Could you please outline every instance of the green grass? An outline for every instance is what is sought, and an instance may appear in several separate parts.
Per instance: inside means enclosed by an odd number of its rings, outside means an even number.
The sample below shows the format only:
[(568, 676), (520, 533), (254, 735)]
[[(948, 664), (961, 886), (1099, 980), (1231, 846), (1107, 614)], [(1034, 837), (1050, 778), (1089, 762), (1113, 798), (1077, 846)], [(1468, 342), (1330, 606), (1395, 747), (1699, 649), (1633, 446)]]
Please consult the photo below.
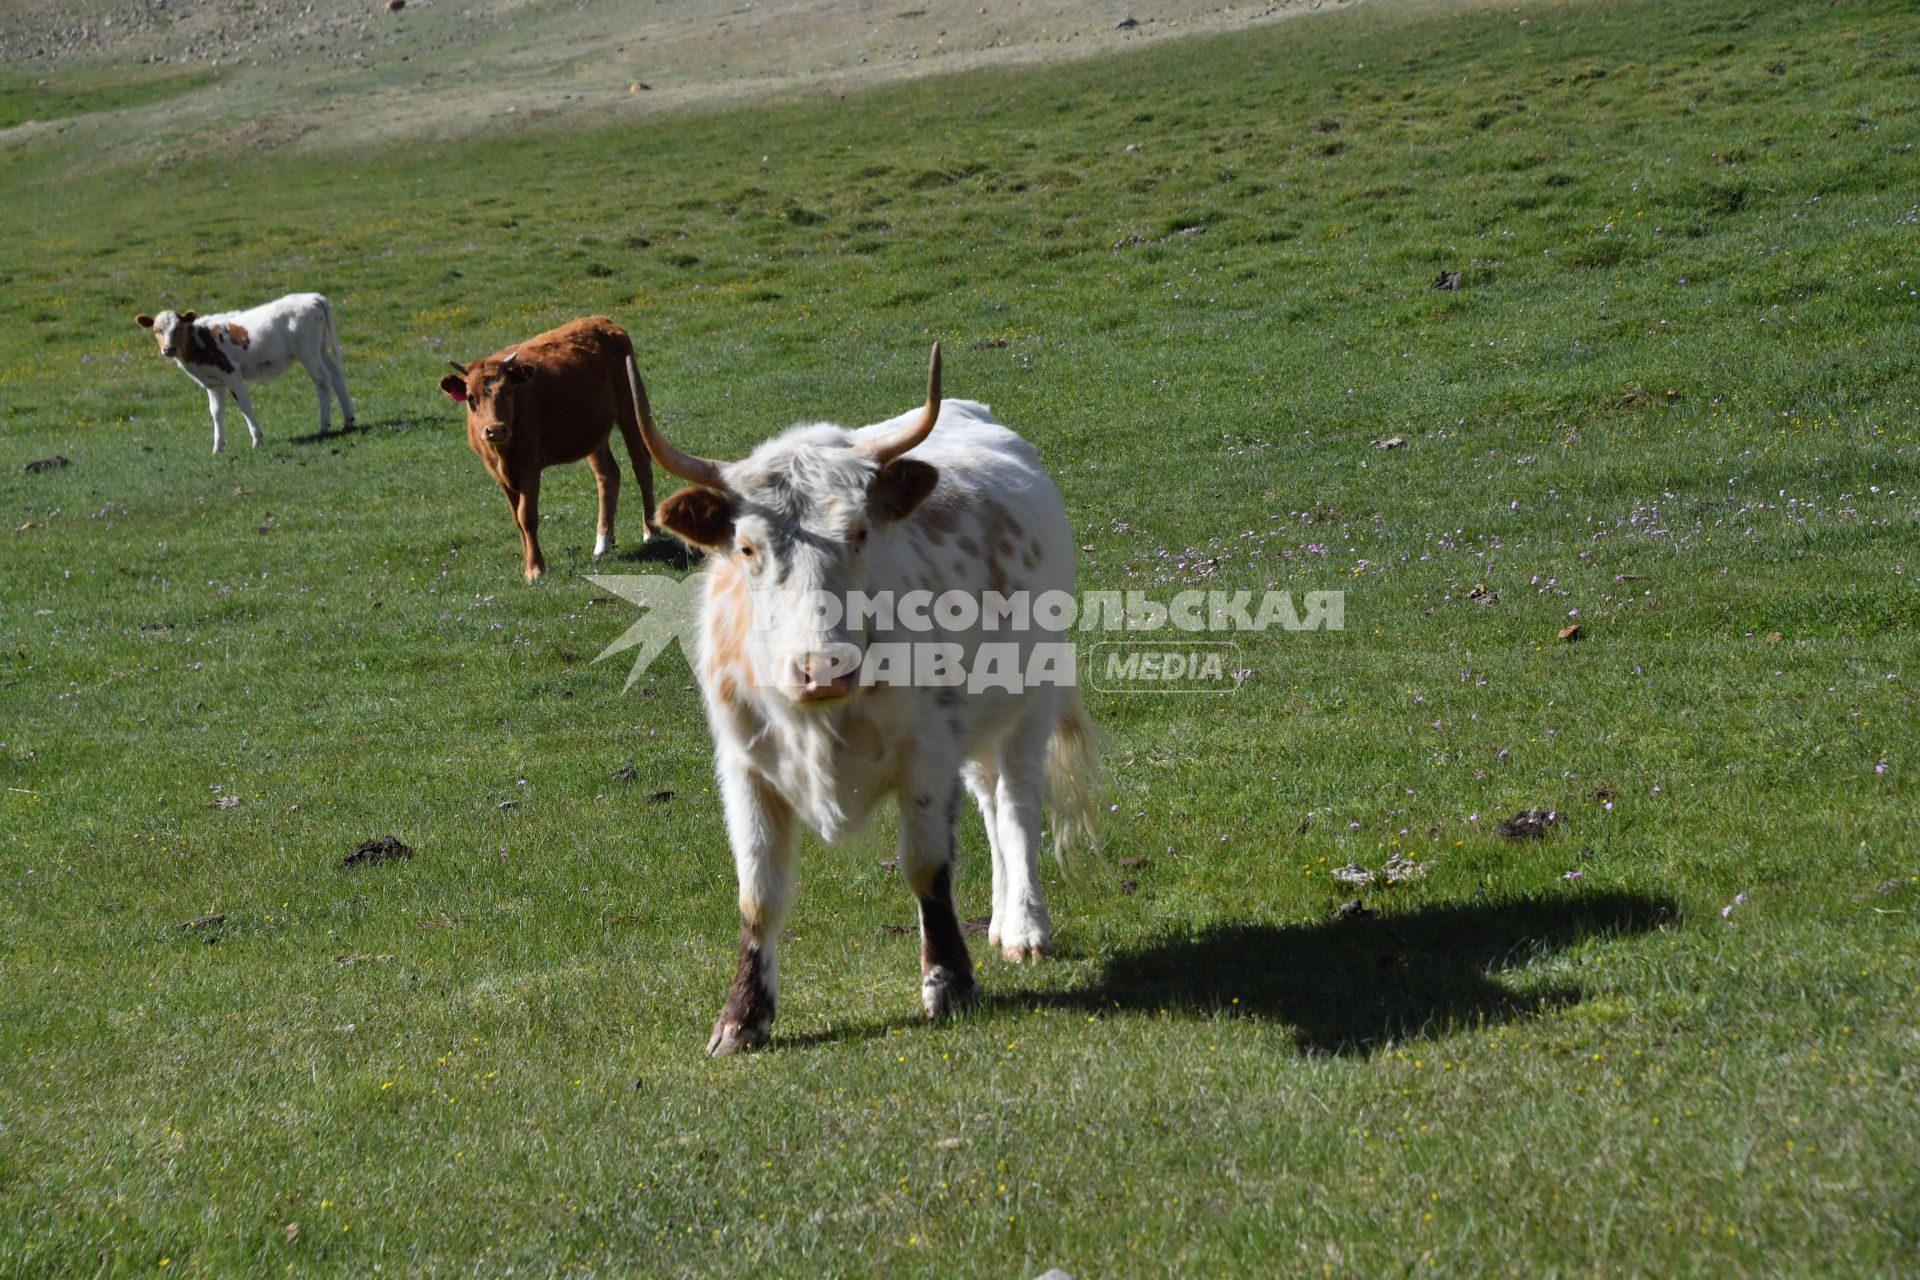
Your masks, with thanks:
[[(1913, 1071), (1920, 1035), (1914, 573), (1920, 487), (1914, 161), (1920, 24), (1904, 4), (1629, 3), (1406, 10), (1378, 6), (1094, 64), (963, 78), (601, 132), (527, 132), (314, 162), (270, 155), (90, 170), (54, 136), (0, 151), (0, 527), (0, 1276), (168, 1274), (1038, 1274), (1888, 1274), (1920, 1266)], [(919, 1022), (911, 902), (873, 841), (806, 853), (773, 1050), (715, 1065), (699, 1055), (731, 970), (734, 889), (696, 696), (677, 654), (623, 695), (624, 665), (591, 661), (633, 614), (586, 582), (593, 490), (585, 468), (550, 473), (543, 504), (550, 580), (523, 587), (510, 519), (435, 386), (445, 362), (594, 311), (634, 332), (656, 406), (680, 444), (729, 455), (797, 418), (870, 421), (913, 404), (928, 342), (946, 340), (949, 393), (983, 399), (1039, 446), (1067, 493), (1089, 589), (1346, 589), (1346, 630), (1239, 637), (1252, 678), (1231, 698), (1099, 694), (1091, 707), (1112, 739), (1108, 864), (1053, 879), (1059, 958), (1028, 970), (980, 956), (989, 1003), (951, 1026)], [(365, 432), (316, 442), (304, 378), (259, 393), (268, 445), (211, 459), (204, 402), (130, 321), (136, 310), (242, 304), (300, 287), (334, 299)], [(1332, 925), (1333, 867), (1420, 861), (1422, 879), (1365, 894), (1379, 918)], [(391, 830), (419, 850), (406, 864), (342, 871), (353, 843)], [(978, 818), (963, 828), (962, 913), (986, 909)], [(1502, 840), (1497, 819), (1535, 805), (1567, 815), (1543, 842)], [(640, 551), (632, 486), (617, 571), (674, 563)]]

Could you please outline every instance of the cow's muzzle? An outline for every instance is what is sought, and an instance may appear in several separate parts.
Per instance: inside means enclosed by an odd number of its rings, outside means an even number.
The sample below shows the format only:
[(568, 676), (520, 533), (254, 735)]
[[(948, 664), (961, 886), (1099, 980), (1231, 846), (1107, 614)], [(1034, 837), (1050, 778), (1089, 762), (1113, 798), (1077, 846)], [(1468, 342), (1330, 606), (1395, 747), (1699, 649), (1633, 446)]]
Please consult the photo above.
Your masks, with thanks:
[(497, 444), (503, 442), (510, 435), (507, 427), (503, 426), (494, 426), (483, 429), (483, 438), (486, 442)]
[(812, 704), (836, 703), (850, 697), (858, 690), (859, 655), (852, 645), (840, 645), (829, 651), (810, 653), (794, 659), (787, 674), (790, 694), (796, 702)]

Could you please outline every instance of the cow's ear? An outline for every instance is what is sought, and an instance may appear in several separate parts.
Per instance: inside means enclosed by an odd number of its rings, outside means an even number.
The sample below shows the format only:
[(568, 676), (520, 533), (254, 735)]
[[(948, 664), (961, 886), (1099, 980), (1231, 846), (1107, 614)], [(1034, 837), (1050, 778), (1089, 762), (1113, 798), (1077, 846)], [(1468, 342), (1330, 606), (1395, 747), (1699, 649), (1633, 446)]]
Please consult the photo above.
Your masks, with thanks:
[(669, 496), (656, 510), (656, 523), (684, 541), (705, 550), (716, 551), (724, 550), (732, 544), (734, 529), (734, 512), (732, 504), (726, 496), (708, 489), (689, 487)]
[(197, 311), (189, 310), (180, 314), (180, 320), (184, 323), (192, 324), (197, 318)]
[(152, 329), (154, 322), (154, 317), (144, 314), (140, 314), (135, 317), (135, 323), (143, 328)]
[(509, 383), (524, 383), (532, 377), (535, 371), (534, 366), (516, 361), (506, 366), (506, 378)]
[(455, 373), (442, 376), (439, 386), (454, 402), (464, 402), (467, 398), (467, 388), (465, 379)]
[(889, 521), (900, 521), (911, 513), (936, 487), (939, 477), (938, 469), (931, 465), (911, 458), (903, 458), (892, 463), (881, 470), (869, 489), (869, 506), (877, 518)]

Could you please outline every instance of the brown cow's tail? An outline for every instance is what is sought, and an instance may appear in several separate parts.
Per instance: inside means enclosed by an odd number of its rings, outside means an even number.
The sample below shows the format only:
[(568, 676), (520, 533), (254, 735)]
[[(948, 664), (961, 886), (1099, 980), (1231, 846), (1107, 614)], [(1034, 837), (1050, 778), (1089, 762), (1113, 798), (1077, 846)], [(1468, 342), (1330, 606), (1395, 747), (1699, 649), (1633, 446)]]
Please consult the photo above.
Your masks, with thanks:
[(648, 413), (644, 400), (645, 393), (634, 356), (630, 348), (624, 355), (625, 369), (632, 398), (632, 413), (619, 415), (618, 424), (630, 456), (630, 461), (637, 479), (641, 479), (641, 467), (651, 468), (652, 459), (640, 431), (639, 422), (642, 416)]
[(1048, 746), (1045, 766), (1048, 804), (1056, 860), (1064, 867), (1070, 856), (1080, 852), (1097, 852), (1099, 846), (1098, 815), (1103, 786), (1099, 757), (1101, 734), (1089, 717), (1079, 687), (1069, 686), (1064, 691), (1061, 713)]

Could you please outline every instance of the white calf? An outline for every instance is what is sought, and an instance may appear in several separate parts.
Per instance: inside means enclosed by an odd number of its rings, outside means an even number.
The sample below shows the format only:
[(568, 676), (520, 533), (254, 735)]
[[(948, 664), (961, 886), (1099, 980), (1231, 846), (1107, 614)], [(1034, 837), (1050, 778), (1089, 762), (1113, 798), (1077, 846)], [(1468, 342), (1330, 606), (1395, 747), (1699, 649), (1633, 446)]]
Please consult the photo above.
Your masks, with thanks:
[(161, 311), (158, 316), (138, 315), (135, 322), (151, 330), (161, 350), (206, 391), (214, 429), (213, 453), (224, 448), (225, 394), (231, 392), (247, 424), (254, 447), (264, 438), (249, 395), (249, 383), (278, 376), (298, 361), (312, 379), (318, 399), (322, 435), (332, 428), (330, 391), (339, 398), (347, 430), (353, 428), (355, 417), (342, 366), (342, 356), (330, 302), (318, 293), (292, 294), (247, 310), (200, 317), (196, 312)]

